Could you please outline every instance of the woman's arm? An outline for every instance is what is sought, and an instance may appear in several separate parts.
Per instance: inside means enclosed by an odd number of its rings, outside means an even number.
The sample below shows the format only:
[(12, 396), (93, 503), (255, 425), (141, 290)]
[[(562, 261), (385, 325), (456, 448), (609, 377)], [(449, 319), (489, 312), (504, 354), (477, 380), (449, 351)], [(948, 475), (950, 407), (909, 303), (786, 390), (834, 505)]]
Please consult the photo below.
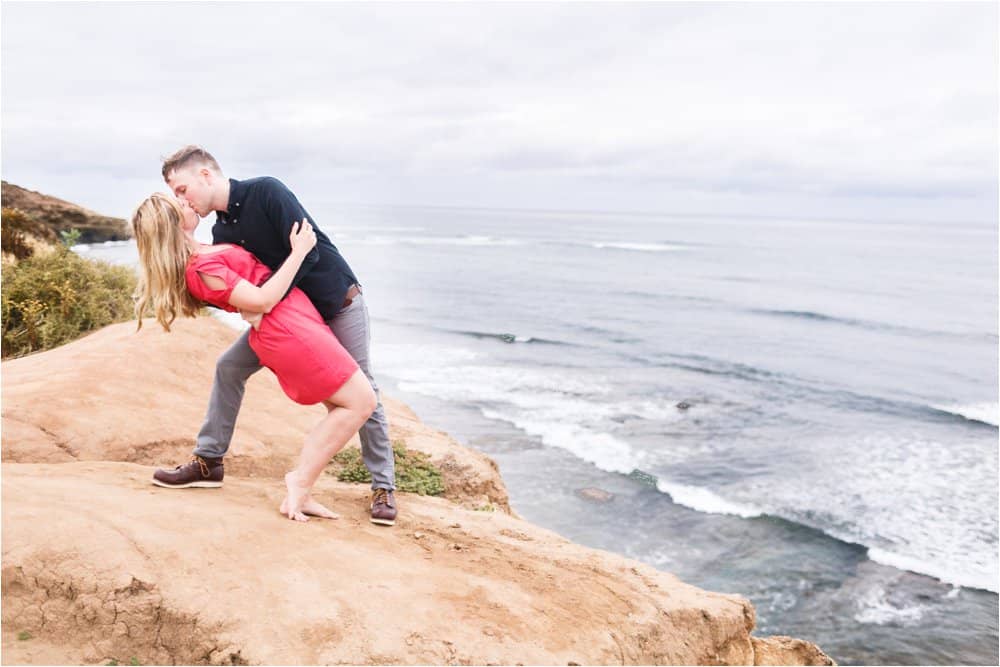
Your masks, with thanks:
[[(290, 255), (274, 274), (260, 288), (245, 280), (240, 280), (232, 291), (228, 303), (241, 311), (268, 312), (284, 297), (304, 259), (316, 243), (316, 236), (311, 225), (305, 219), (300, 223), (293, 224), (289, 237), (291, 249)], [(200, 277), (211, 290), (225, 289), (225, 283), (221, 278), (200, 272)]]

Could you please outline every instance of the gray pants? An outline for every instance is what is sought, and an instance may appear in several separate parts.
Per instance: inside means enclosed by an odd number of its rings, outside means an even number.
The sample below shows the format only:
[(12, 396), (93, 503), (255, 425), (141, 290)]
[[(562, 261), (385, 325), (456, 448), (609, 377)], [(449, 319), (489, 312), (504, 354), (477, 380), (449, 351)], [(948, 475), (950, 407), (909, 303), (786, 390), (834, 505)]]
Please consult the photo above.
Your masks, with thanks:
[[(362, 295), (358, 295), (349, 306), (343, 309), (327, 322), (335, 336), (356, 361), (371, 383), (378, 399), (377, 408), (359, 431), (363, 461), (372, 476), (372, 488), (395, 489), (394, 462), (392, 449), (388, 434), (388, 424), (379, 394), (379, 390), (370, 370), (370, 322), (367, 308)], [(248, 378), (263, 367), (248, 342), (249, 328), (219, 357), (206, 419), (198, 435), (194, 455), (211, 458), (223, 457), (228, 450)]]

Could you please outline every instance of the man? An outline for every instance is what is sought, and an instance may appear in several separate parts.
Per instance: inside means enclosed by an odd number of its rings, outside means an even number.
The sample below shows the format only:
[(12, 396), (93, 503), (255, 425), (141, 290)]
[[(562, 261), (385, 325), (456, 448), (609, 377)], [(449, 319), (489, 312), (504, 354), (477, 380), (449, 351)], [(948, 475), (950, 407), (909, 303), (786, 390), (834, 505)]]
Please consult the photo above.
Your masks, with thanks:
[[(214, 157), (198, 146), (185, 146), (164, 161), (161, 174), (176, 196), (185, 200), (201, 218), (216, 211), (212, 242), (239, 244), (275, 271), (290, 254), (288, 238), (292, 223), (307, 218), (316, 232), (317, 244), (304, 261), (292, 284), (305, 292), (336, 336), (367, 376), (378, 397), (378, 388), (372, 376), (369, 361), (370, 334), (368, 313), (358, 281), (341, 254), (303, 208), (293, 193), (275, 178), (265, 177), (242, 180), (226, 179)], [(154, 484), (169, 488), (222, 487), (224, 456), (228, 449), (248, 378), (262, 367), (248, 343), (248, 330), (218, 360), (209, 406), (191, 461), (170, 471), (159, 469), (154, 474)], [(371, 522), (393, 526), (396, 516), (394, 462), (384, 410), (381, 401), (360, 432), (362, 459), (372, 476)]]

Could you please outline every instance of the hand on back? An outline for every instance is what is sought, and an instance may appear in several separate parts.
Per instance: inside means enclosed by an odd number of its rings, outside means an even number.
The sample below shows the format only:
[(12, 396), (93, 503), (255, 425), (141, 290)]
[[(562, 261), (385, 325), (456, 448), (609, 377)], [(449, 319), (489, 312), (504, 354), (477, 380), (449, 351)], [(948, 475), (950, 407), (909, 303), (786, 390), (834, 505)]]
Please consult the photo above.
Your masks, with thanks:
[(317, 241), (315, 233), (311, 224), (305, 218), (300, 222), (293, 223), (289, 237), (292, 253), (297, 252), (301, 254), (306, 254), (315, 246)]

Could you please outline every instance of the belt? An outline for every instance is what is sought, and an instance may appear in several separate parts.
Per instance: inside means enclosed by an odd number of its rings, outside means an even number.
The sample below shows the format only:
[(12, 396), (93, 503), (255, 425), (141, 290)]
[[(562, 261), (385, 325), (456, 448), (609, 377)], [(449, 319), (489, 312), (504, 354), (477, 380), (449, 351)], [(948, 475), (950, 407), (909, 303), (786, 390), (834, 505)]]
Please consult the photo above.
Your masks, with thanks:
[(357, 284), (355, 284), (350, 287), (345, 295), (345, 300), (343, 304), (342, 308), (345, 308), (351, 305), (353, 301), (357, 296), (361, 294), (361, 290)]

